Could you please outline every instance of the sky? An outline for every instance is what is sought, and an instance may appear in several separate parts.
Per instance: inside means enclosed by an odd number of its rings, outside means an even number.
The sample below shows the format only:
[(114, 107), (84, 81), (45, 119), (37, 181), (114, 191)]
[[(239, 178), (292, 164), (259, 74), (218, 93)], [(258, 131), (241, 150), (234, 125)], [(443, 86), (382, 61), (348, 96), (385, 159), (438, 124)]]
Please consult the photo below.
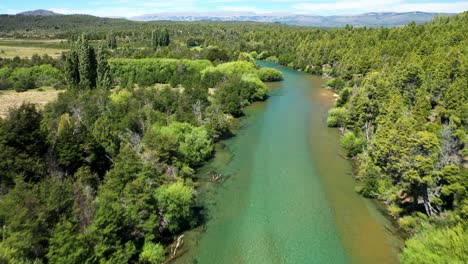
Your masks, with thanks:
[(99, 16), (129, 17), (147, 14), (165, 12), (218, 12), (229, 11), (266, 13), (273, 12), (321, 15), (340, 15), (359, 14), (369, 12), (408, 12), (413, 11), (458, 13), (468, 10), (468, 1), (458, 0), (437, 0), (433, 1), (425, 0), (357, 0), (353, 1), (337, 0), (332, 1), (318, 0), (204, 0), (81, 0), (0, 0), (0, 14), (14, 14), (24, 11), (39, 9), (45, 9), (64, 14), (89, 14)]

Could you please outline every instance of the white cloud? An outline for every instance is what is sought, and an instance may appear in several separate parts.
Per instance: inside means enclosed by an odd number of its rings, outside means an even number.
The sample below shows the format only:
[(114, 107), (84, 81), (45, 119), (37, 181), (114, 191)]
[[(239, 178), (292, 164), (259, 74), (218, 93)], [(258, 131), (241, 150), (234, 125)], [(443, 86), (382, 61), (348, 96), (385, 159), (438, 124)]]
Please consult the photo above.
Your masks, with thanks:
[(63, 14), (87, 14), (104, 17), (107, 16), (128, 17), (161, 12), (188, 12), (195, 11), (195, 0), (190, 0), (164, 1), (160, 0), (154, 1), (139, 1), (117, 0), (110, 1), (91, 2), (87, 8), (52, 8), (49, 10)]
[(392, 0), (374, 1), (370, 0), (350, 1), (339, 0), (331, 3), (321, 2), (305, 2), (294, 4), (291, 7), (298, 12), (305, 13), (313, 13), (317, 14), (330, 13), (336, 14), (337, 13), (350, 13), (381, 12), (391, 11), (396, 12), (423, 11), (428, 12), (448, 12), (459, 13), (468, 10), (468, 1), (452, 2), (434, 2), (406, 3), (409, 1), (397, 0)]
[(444, 2), (446, 3), (424, 3), (406, 4), (402, 4), (397, 7), (399, 8), (392, 11), (403, 12), (415, 11), (434, 12), (455, 13), (459, 13), (468, 10), (468, 2), (454, 2), (450, 3)]

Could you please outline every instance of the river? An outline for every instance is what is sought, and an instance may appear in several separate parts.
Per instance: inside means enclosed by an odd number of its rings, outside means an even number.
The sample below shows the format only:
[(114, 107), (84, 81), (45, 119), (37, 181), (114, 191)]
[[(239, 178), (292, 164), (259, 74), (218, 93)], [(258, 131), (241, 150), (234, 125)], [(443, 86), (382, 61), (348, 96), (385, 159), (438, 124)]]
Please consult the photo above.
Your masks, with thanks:
[(342, 156), (346, 155), (339, 146), (339, 135), (336, 129), (327, 128), (325, 122), (328, 109), (333, 105), (332, 93), (320, 87), (323, 82), (320, 78), (299, 72), (270, 63), (259, 62), (260, 66), (275, 67), (283, 73), (285, 81), (270, 84), (270, 98), (265, 102), (253, 104), (246, 109), (235, 137), (223, 142), (223, 147), (218, 146), (216, 157), (202, 171), (201, 175), (206, 175), (207, 171), (215, 169), (230, 177), (222, 183), (203, 183), (207, 176), (202, 176), (201, 199), (208, 210), (208, 217), (205, 227), (186, 233), (184, 250), (188, 251), (174, 262), (178, 263), (259, 263), (398, 263), (397, 253), (401, 242), (391, 234), (392, 226), (376, 209), (372, 202), (361, 197), (354, 190), (355, 183), (352, 174), (352, 164)]

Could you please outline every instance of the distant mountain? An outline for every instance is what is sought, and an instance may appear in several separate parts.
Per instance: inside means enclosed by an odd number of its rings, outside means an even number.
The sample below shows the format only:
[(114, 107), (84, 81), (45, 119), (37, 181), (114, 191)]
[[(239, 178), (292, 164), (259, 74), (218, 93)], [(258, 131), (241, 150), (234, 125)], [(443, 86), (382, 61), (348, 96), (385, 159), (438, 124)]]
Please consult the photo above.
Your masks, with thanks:
[(16, 15), (33, 16), (53, 16), (62, 15), (51, 11), (40, 9), (37, 10), (29, 11), (19, 13)]
[(400, 13), (394, 12), (372, 13), (368, 13), (357, 15), (329, 16), (308, 15), (304, 14), (276, 13), (231, 12), (207, 12), (205, 13), (160, 13), (131, 17), (130, 20), (143, 21), (168, 20), (171, 21), (241, 21), (264, 22), (277, 23), (306, 26), (329, 27), (340, 27), (349, 24), (355, 26), (370, 26), (374, 27), (387, 26), (396, 26), (405, 25), (413, 21), (417, 23), (423, 23), (429, 21), (435, 16), (440, 14), (445, 15), (453, 15), (455, 14), (416, 12), (408, 12)]
[[(166, 12), (164, 13), (158, 13), (139, 16), (129, 18), (130, 20), (139, 21), (158, 21), (162, 20), (167, 21), (242, 21), (257, 22), (278, 23), (292, 25), (324, 27), (341, 27), (347, 24), (359, 27), (366, 26), (370, 27), (391, 26), (397, 26), (406, 25), (414, 20), (418, 24), (427, 22), (437, 15), (454, 15), (456, 14), (417, 12), (405, 12), (401, 13), (395, 12), (375, 12), (356, 15), (324, 16), (303, 14), (281, 13), (265, 13), (243, 12), (206, 12), (202, 13), (180, 12), (176, 13)], [(60, 16), (61, 14), (46, 10), (41, 9), (37, 10), (19, 13), (16, 15), (25, 16)], [(124, 18), (115, 16), (110, 18)]]

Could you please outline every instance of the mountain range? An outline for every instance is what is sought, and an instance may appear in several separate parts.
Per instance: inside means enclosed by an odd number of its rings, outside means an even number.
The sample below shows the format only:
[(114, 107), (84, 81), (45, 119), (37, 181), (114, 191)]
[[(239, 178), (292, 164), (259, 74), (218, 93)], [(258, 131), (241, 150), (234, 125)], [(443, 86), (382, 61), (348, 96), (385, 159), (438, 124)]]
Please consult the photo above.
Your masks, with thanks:
[(368, 13), (357, 15), (325, 16), (300, 14), (278, 13), (262, 13), (240, 12), (209, 12), (207, 13), (161, 13), (144, 15), (130, 18), (131, 20), (144, 21), (164, 20), (177, 21), (243, 21), (264, 22), (277, 23), (306, 26), (331, 27), (339, 27), (348, 24), (355, 26), (370, 26), (374, 27), (387, 26), (396, 26), (405, 25), (413, 21), (417, 23), (423, 23), (429, 21), (435, 16), (440, 14), (445, 15), (454, 15), (452, 14), (433, 13), (421, 12), (408, 12), (400, 13), (394, 12), (372, 13)]
[(42, 9), (37, 9), (39, 10), (28, 11), (22, 12), (17, 14), (17, 15), (32, 16), (53, 16), (62, 15), (54, 12)]
[[(377, 12), (354, 15), (326, 16), (285, 13), (265, 13), (243, 12), (216, 12), (194, 13), (189, 12), (179, 13), (172, 13), (168, 12), (162, 13), (149, 14), (127, 18), (127, 19), (137, 21), (157, 21), (161, 20), (168, 21), (244, 21), (257, 22), (278, 23), (292, 25), (326, 27), (341, 27), (347, 24), (360, 27), (365, 26), (373, 27), (388, 26), (398, 26), (405, 25), (413, 21), (417, 23), (424, 23), (429, 21), (434, 17), (438, 15), (455, 15), (448, 13), (432, 13), (415, 11), (417, 12)], [(54, 16), (61, 15), (51, 11), (43, 10), (36, 10), (19, 13), (18, 15), (37, 16)]]

